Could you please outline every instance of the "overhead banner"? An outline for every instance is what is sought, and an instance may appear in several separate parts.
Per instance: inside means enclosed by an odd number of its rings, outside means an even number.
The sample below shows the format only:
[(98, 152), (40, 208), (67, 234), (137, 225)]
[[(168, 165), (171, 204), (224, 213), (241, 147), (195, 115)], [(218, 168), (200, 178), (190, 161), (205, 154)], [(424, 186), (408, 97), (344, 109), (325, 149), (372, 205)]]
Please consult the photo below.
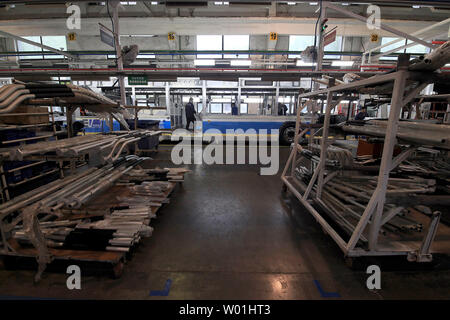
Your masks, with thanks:
[(115, 47), (114, 42), (115, 42), (114, 37), (114, 36), (111, 30), (105, 27), (104, 25), (100, 24), (99, 23), (100, 33), (100, 38), (102, 42), (114, 48)]
[(332, 31), (324, 36), (324, 46), (326, 46), (332, 43), (336, 40), (336, 33), (337, 35), (336, 29)]

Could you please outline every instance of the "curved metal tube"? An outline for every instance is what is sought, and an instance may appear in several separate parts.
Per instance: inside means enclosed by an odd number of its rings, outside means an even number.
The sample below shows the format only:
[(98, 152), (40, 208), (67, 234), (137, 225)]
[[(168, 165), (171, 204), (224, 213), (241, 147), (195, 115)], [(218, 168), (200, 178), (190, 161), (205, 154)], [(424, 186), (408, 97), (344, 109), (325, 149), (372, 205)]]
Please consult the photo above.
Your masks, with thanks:
[(26, 94), (30, 94), (30, 91), (25, 89), (23, 90), (21, 90), (17, 91), (10, 95), (7, 99), (0, 103), (0, 108), (4, 108), (11, 104), (16, 99), (20, 96)]
[(132, 142), (135, 142), (141, 140), (141, 137), (137, 138), (135, 138), (127, 141), (122, 144), (121, 148), (120, 148), (115, 157), (112, 158), (112, 161), (116, 161), (120, 155), (122, 151), (125, 146)]
[(32, 98), (36, 98), (34, 94), (26, 94), (28, 95), (23, 95), (21, 96), (17, 99), (10, 105), (6, 108), (2, 109), (0, 109), (0, 114), (2, 114), (10, 112), (17, 108), (19, 104), (20, 104), (25, 100)]
[(2, 89), (6, 87), (1, 93), (0, 91), (0, 102), (4, 101), (6, 98), (14, 92), (20, 89), (24, 89), (26, 88), (25, 85), (9, 85), (2, 87)]

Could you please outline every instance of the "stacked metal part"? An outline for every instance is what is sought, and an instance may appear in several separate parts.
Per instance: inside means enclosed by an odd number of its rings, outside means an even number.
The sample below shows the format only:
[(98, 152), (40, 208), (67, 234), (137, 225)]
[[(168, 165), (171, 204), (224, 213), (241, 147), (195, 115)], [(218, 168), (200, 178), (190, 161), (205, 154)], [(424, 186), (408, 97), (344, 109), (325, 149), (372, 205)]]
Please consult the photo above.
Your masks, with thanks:
[(50, 154), (66, 158), (78, 157), (89, 153), (101, 158), (102, 162), (112, 162), (117, 160), (128, 145), (151, 136), (159, 135), (161, 131), (131, 131), (123, 134), (113, 135), (101, 135), (81, 136), (55, 141), (45, 141), (11, 148), (2, 152), (1, 157), (6, 160), (16, 161), (15, 160), (21, 161), (31, 156), (35, 158), (39, 156), (44, 158)]
[[(133, 155), (122, 158), (115, 162), (100, 168), (92, 168), (87, 170), (82, 173), (59, 180), (43, 186), (16, 198), (4, 204), (0, 205), (0, 228), (2, 239), (7, 242), (8, 234), (14, 230), (14, 235), (23, 240), (28, 239), (37, 249), (42, 246), (46, 249), (47, 245), (56, 246), (61, 246), (64, 241), (63, 236), (69, 233), (59, 233), (58, 243), (52, 240), (56, 240), (51, 237), (46, 240), (46, 235), (55, 235), (46, 229), (54, 227), (59, 227), (59, 223), (47, 225), (45, 222), (60, 215), (60, 208), (78, 208), (89, 201), (96, 195), (104, 191), (111, 186), (124, 174), (147, 158), (141, 158)], [(26, 228), (26, 220), (37, 221), (36, 228)], [(38, 215), (42, 215), (46, 215), (37, 222)], [(68, 225), (76, 224), (76, 222), (68, 222)], [(44, 254), (46, 252), (40, 251), (39, 255)], [(18, 226), (22, 221), (22, 225)], [(40, 224), (44, 222), (44, 226)]]
[(126, 128), (128, 129), (128, 125), (124, 119), (124, 115), (126, 115), (126, 109), (122, 107), (117, 103), (110, 99), (85, 88), (69, 84), (30, 83), (20, 84), (7, 84), (0, 88), (0, 114), (9, 113), (13, 112), (17, 107), (23, 104), (32, 105), (55, 106), (82, 106), (95, 113), (109, 113)]
[[(353, 233), (365, 210), (377, 186), (377, 177), (369, 174), (373, 168), (369, 167), (365, 171), (364, 166), (355, 164), (349, 151), (336, 146), (328, 146), (326, 166), (329, 171), (325, 178), (327, 182), (322, 189), (321, 199), (318, 203), (339, 226), (349, 235)], [(422, 223), (411, 218), (408, 204), (399, 206), (398, 197), (413, 196), (419, 194), (425, 194), (429, 195), (435, 193), (437, 186), (436, 179), (411, 175), (411, 170), (406, 170), (401, 166), (391, 174), (397, 174), (388, 180), (386, 199), (383, 210), (382, 226), (380, 230), (382, 234), (391, 233), (397, 233), (401, 231), (414, 231), (421, 232), (423, 228)], [(301, 161), (295, 169), (296, 176), (307, 185), (312, 177), (308, 162)], [(301, 154), (312, 163), (314, 169), (319, 161), (317, 145), (312, 144), (307, 147), (312, 150), (302, 149)], [(316, 197), (317, 186), (313, 186), (311, 192), (312, 196)], [(363, 243), (369, 241), (363, 234), (360, 239)], [(356, 173), (351, 164), (361, 172)], [(439, 161), (435, 154), (433, 162)], [(374, 166), (376, 170), (379, 166)], [(420, 159), (424, 160), (422, 155)]]
[[(450, 124), (438, 124), (409, 121), (400, 121), (398, 127), (397, 138), (402, 141), (409, 143), (420, 145), (427, 145), (450, 150)], [(378, 120), (370, 120), (363, 123), (360, 122), (356, 124), (351, 122), (342, 126), (342, 130), (346, 132), (362, 135), (366, 135), (380, 137), (385, 137), (387, 129), (388, 121)], [(426, 131), (426, 135), (422, 133)]]

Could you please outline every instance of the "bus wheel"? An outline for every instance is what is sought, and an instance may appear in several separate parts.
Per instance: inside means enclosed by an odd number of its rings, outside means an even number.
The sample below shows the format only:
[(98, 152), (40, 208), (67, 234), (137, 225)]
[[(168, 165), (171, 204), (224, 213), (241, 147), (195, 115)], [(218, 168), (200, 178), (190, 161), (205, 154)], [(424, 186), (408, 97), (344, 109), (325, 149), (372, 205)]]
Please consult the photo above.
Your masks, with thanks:
[(283, 145), (289, 145), (294, 142), (295, 132), (295, 123), (293, 122), (286, 122), (280, 127), (279, 131), (280, 139), (280, 143)]

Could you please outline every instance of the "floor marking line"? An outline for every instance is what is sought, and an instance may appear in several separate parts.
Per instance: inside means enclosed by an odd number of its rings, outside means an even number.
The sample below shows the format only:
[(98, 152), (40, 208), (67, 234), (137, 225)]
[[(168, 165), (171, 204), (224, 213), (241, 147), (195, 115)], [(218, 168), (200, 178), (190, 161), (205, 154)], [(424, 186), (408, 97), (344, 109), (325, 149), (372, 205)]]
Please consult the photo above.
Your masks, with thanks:
[(321, 296), (321, 297), (326, 298), (339, 298), (341, 297), (339, 293), (335, 292), (325, 292), (322, 288), (318, 280), (313, 280)]
[(169, 278), (166, 282), (165, 286), (163, 290), (154, 290), (150, 291), (150, 296), (168, 296), (170, 291), (172, 280), (170, 279)]

